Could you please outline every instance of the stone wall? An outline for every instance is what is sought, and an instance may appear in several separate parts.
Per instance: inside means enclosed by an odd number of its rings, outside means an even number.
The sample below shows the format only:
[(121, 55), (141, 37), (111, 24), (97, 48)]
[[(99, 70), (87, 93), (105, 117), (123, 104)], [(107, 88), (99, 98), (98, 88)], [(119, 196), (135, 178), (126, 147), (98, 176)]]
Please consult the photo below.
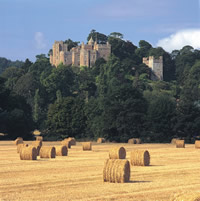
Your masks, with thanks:
[(108, 58), (111, 52), (111, 46), (109, 43), (105, 44), (98, 44), (92, 40), (91, 40), (86, 44), (82, 43), (81, 46), (75, 47), (70, 50), (72, 51), (68, 51), (68, 48), (66, 43), (65, 45), (63, 41), (56, 41), (53, 45), (52, 53), (50, 56), (50, 63), (55, 66), (57, 67), (60, 63), (64, 63), (62, 64), (67, 65), (71, 64), (75, 66), (86, 66), (90, 67), (95, 63), (98, 58), (103, 58), (108, 61)]

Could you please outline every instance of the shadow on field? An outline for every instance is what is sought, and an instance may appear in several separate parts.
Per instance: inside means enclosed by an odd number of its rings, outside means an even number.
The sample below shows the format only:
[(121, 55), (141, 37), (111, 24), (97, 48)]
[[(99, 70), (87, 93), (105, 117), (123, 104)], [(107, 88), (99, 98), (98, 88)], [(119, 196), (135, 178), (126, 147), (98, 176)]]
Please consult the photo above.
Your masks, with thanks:
[(126, 182), (129, 183), (149, 183), (153, 181), (128, 181), (130, 182)]

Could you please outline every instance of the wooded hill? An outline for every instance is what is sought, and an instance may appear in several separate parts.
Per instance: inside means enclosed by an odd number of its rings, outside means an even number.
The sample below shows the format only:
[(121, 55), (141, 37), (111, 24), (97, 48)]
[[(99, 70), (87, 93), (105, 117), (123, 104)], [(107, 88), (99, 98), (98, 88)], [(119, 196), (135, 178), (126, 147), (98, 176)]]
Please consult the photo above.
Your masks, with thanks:
[[(49, 58), (44, 55), (37, 55), (34, 64), (27, 59), (19, 68), (17, 65), (8, 68), (0, 62), (1, 69), (5, 69), (0, 77), (0, 133), (6, 133), (8, 139), (14, 139), (19, 136), (28, 139), (32, 137), (32, 132), (35, 128), (40, 130), (45, 139), (52, 140), (56, 140), (65, 138), (69, 136), (79, 139), (95, 139), (99, 137), (103, 137), (110, 141), (125, 142), (130, 138), (135, 137), (140, 138), (144, 141), (149, 142), (168, 142), (175, 136), (184, 138), (189, 142), (199, 135), (200, 123), (200, 51), (190, 46), (186, 46), (179, 50), (175, 50), (170, 53), (166, 52), (160, 47), (154, 48), (147, 41), (141, 40), (138, 47), (131, 42), (123, 40), (123, 35), (115, 32), (107, 36), (92, 30), (88, 37), (97, 37), (99, 43), (103, 43), (107, 41), (112, 45), (112, 53), (108, 61), (101, 59), (97, 60), (95, 64), (92, 68), (85, 67), (65, 66), (61, 64), (56, 68), (51, 66), (49, 62)], [(164, 81), (154, 81), (150, 80), (150, 70), (146, 65), (142, 63), (142, 58), (148, 56), (163, 56), (164, 61)], [(79, 44), (69, 39), (65, 41), (75, 45)]]

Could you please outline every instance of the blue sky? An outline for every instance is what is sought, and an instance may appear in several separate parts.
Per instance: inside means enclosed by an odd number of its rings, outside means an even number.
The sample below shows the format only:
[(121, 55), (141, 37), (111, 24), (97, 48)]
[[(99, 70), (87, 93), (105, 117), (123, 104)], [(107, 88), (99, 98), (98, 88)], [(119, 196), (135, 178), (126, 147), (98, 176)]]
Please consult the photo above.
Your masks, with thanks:
[(47, 54), (49, 49), (51, 48), (55, 40), (65, 40), (69, 38), (75, 41), (85, 42), (88, 35), (92, 29), (108, 35), (112, 32), (119, 32), (123, 34), (125, 40), (129, 40), (138, 46), (139, 40), (146, 40), (154, 46), (162, 46), (165, 50), (170, 52), (175, 49), (179, 49), (186, 45), (191, 45), (195, 48), (200, 48), (200, 0), (0, 0), (0, 57), (5, 57), (12, 60), (24, 60), (28, 58), (33, 61), (35, 60), (35, 55), (43, 53)]

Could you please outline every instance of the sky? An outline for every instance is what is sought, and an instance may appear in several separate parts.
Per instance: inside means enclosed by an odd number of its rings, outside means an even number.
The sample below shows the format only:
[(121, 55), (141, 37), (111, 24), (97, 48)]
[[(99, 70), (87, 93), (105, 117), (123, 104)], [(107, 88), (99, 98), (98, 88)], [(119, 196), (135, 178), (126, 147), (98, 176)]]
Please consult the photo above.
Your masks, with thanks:
[(5, 57), (12, 60), (24, 60), (27, 58), (35, 62), (35, 56), (39, 54), (48, 54), (49, 49), (51, 49), (55, 40), (65, 40), (69, 38), (75, 41), (86, 42), (87, 37), (92, 29), (109, 36), (110, 32), (121, 32), (124, 36), (124, 40), (128, 40), (138, 47), (139, 40), (145, 40), (150, 43), (154, 47), (162, 47), (169, 52), (176, 49), (180, 49), (186, 45), (191, 45), (196, 49), (200, 48), (200, 0), (0, 0), (0, 57)]

